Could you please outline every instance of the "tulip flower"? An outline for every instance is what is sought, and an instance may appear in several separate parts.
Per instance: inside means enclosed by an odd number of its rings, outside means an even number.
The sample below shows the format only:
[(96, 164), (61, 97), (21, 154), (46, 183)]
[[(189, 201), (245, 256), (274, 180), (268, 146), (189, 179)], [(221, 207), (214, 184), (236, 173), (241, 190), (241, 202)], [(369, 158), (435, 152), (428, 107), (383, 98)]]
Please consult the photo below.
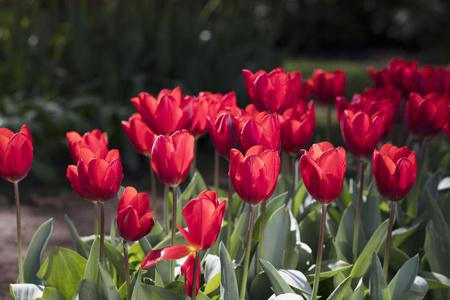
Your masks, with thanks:
[(335, 200), (339, 195), (342, 189), (346, 167), (346, 152), (342, 147), (334, 148), (332, 144), (327, 141), (312, 145), (309, 151), (301, 150), (302, 156), (300, 159), (300, 171), (306, 188), (313, 198), (322, 204), (328, 204)]
[(198, 98), (201, 99), (205, 99), (208, 103), (208, 111), (207, 116), (214, 122), (217, 116), (223, 112), (233, 110), (238, 109), (236, 95), (234, 91), (233, 91), (224, 95), (219, 93), (214, 94), (210, 92), (200, 92)]
[(186, 129), (175, 133), (170, 136), (158, 136), (155, 141), (153, 146), (151, 160), (151, 164), (158, 177), (164, 185), (175, 187), (183, 181), (184, 181), (188, 174), (190, 165), (194, 156), (194, 138)]
[(386, 277), (388, 272), (390, 248), (396, 203), (406, 196), (414, 184), (416, 178), (417, 172), (416, 157), (415, 152), (406, 147), (399, 148), (391, 144), (386, 144), (381, 147), (380, 151), (374, 150), (372, 161), (373, 167), (373, 171), (378, 191), (387, 199), (394, 202), (391, 206), (390, 213), (390, 218), (388, 230), (388, 234), (385, 251), (383, 268)]
[(87, 132), (81, 136), (77, 132), (73, 131), (66, 133), (66, 137), (69, 149), (72, 159), (75, 164), (79, 161), (79, 150), (82, 148), (86, 148), (90, 149), (95, 154), (99, 149), (108, 147), (108, 140), (106, 132), (102, 133), (99, 129), (96, 129), (91, 132)]
[(189, 129), (193, 112), (193, 106), (192, 102), (184, 99), (182, 93), (181, 89), (178, 87), (172, 90), (166, 89), (162, 89), (156, 99), (151, 95), (147, 93), (141, 93), (136, 97), (132, 98), (131, 101), (137, 110), (141, 115), (143, 120), (155, 134), (162, 135), (168, 135), (172, 134), (176, 131), (183, 129)]
[(399, 148), (391, 144), (386, 144), (381, 147), (380, 151), (375, 150), (372, 159), (374, 176), (379, 192), (386, 198), (391, 201), (400, 201), (411, 189), (415, 181), (417, 172), (416, 157), (415, 152), (410, 150), (406, 147)]
[(79, 160), (77, 166), (73, 165), (69, 165), (67, 172), (67, 177), (71, 182), (73, 188), (78, 195), (86, 200), (103, 202), (111, 199), (116, 196), (123, 178), (123, 170), (118, 150), (113, 150), (109, 151), (105, 148), (101, 148), (95, 154), (89, 148), (82, 148), (79, 152)]
[(14, 190), (16, 209), (17, 238), (18, 246), (18, 254), (19, 276), (18, 283), (24, 283), (24, 273), (22, 247), (21, 228), (20, 200), (18, 183), (24, 178), (26, 177), (31, 167), (33, 156), (33, 147), (31, 134), (27, 126), (23, 125), (18, 133), (15, 133), (4, 127), (0, 128), (0, 176), (6, 180), (12, 182), (14, 186)]
[(274, 150), (267, 150), (262, 146), (253, 146), (245, 153), (245, 157), (238, 149), (232, 149), (230, 156), (230, 168), (228, 174), (234, 188), (240, 197), (247, 203), (251, 205), (257, 205), (268, 199), (271, 196), (275, 189), (280, 167), (280, 158), (278, 152)]
[(151, 156), (151, 152), (155, 138), (155, 135), (147, 125), (142, 121), (142, 117), (139, 113), (135, 113), (130, 117), (128, 121), (122, 121), (121, 123), (124, 130), (128, 138), (132, 144), (135, 149), (140, 153), (146, 156)]
[(253, 146), (258, 145), (262, 145), (264, 148), (279, 151), (280, 147), (280, 125), (277, 116), (264, 111), (256, 114), (253, 118), (249, 115), (244, 115), (240, 120), (236, 134), (237, 140), (243, 152), (245, 152)]
[(162, 259), (167, 259), (172, 260), (179, 259), (188, 255), (188, 257), (181, 268), (182, 274), (186, 274), (186, 292), (190, 297), (194, 297), (198, 293), (200, 281), (200, 261), (199, 252), (210, 248), (216, 241), (220, 232), (221, 227), (226, 205), (225, 200), (219, 203), (217, 193), (212, 191), (203, 191), (197, 198), (190, 200), (183, 209), (182, 214), (187, 226), (187, 231), (178, 225), (177, 226), (183, 236), (189, 245), (177, 245), (151, 251), (144, 259), (141, 264), (141, 268), (147, 268), (155, 264)]
[(127, 241), (135, 241), (140, 239), (151, 231), (154, 225), (153, 215), (153, 211), (150, 210), (150, 199), (147, 193), (137, 193), (136, 189), (132, 187), (127, 187), (119, 200), (117, 216), (117, 227), (120, 235)]
[(383, 132), (383, 126), (382, 117), (378, 113), (371, 118), (365, 111), (361, 110), (355, 113), (350, 110), (345, 110), (340, 119), (341, 134), (350, 153), (359, 158), (365, 158), (372, 154), (379, 142)]
[(416, 93), (411, 93), (408, 99), (405, 110), (405, 125), (408, 132), (419, 139), (427, 139), (432, 137), (439, 133), (447, 121), (448, 116), (446, 99), (441, 96), (437, 93), (428, 94), (424, 97)]
[(411, 91), (412, 93), (411, 87), (410, 80), (411, 82), (411, 77), (415, 76), (418, 72), (418, 62), (413, 60), (408, 62), (395, 58), (394, 57), (387, 67), (389, 79), (393, 87), (398, 90), (402, 92), (403, 96), (407, 97)]
[(370, 66), (367, 70), (376, 88), (386, 88), (391, 86), (391, 83), (389, 79), (389, 76), (387, 68), (385, 68), (381, 70), (375, 70), (375, 68), (371, 67)]
[(215, 119), (214, 124), (211, 118), (207, 117), (208, 130), (212, 141), (216, 149), (222, 157), (228, 160), (230, 159), (230, 150), (236, 147), (236, 124), (238, 120), (236, 119), (240, 117), (240, 113), (237, 116), (230, 112), (221, 112)]
[(331, 105), (335, 103), (335, 97), (343, 95), (345, 89), (345, 85), (346, 81), (344, 72), (340, 70), (333, 71), (331, 74), (321, 69), (316, 69), (312, 75), (312, 79), (307, 80), (312, 87), (313, 92), (315, 93), (320, 102), (327, 105)]
[(26, 125), (23, 125), (17, 134), (6, 128), (0, 128), (0, 176), (6, 180), (12, 182), (18, 182), (25, 178), (30, 170), (33, 158), (33, 146), (31, 133)]
[(321, 223), (317, 257), (316, 261), (313, 288), (311, 299), (316, 300), (319, 284), (322, 259), (324, 238), (326, 219), (327, 205), (336, 199), (339, 195), (342, 189), (346, 167), (346, 153), (344, 149), (340, 147), (336, 148), (329, 142), (321, 142), (312, 146), (309, 151), (301, 150), (302, 156), (300, 159), (300, 171), (306, 188), (312, 197), (322, 205)]
[(306, 103), (301, 102), (294, 108), (290, 108), (284, 111), (282, 115), (279, 115), (281, 136), (281, 145), (283, 150), (292, 156), (295, 156), (299, 153), (300, 149), (307, 145), (311, 140), (313, 135), (316, 123), (314, 102), (311, 100), (306, 108)]

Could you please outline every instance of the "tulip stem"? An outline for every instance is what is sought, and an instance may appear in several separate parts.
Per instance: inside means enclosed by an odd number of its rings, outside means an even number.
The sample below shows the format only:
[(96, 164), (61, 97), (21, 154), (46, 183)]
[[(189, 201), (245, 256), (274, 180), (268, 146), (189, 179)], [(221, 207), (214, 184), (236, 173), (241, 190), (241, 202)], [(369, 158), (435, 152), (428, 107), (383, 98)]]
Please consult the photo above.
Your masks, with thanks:
[(196, 254), (194, 268), (193, 280), (191, 294), (191, 300), (195, 300), (196, 298), (197, 292), (197, 288), (196, 290), (197, 285), (198, 271), (199, 273), (198, 267), (200, 260), (200, 251), (196, 251)]
[[(260, 233), (259, 252), (259, 258), (262, 259), (264, 258), (264, 233), (265, 229), (266, 209), (266, 201), (265, 201), (261, 204), (261, 208), (260, 227)], [(260, 271), (264, 271), (262, 269), (262, 266), (260, 266)]]
[(21, 226), (21, 222), (20, 203), (19, 192), (18, 181), (13, 181), (14, 187), (14, 191), (16, 207), (16, 211), (17, 231), (18, 251), (19, 261), (19, 278), (18, 283), (25, 283), (24, 280), (23, 256), (22, 251), (22, 245)]
[(362, 198), (364, 186), (364, 164), (365, 166), (364, 160), (360, 158), (359, 160), (360, 162), (360, 186), (356, 212), (355, 221), (354, 233), (353, 240), (353, 263), (355, 263), (358, 256), (358, 250), (359, 230), (359, 226), (361, 210), (362, 202)]
[(387, 278), (388, 271), (389, 265), (390, 250), (392, 237), (392, 232), (395, 214), (395, 210), (396, 202), (392, 202), (391, 204), (389, 222), (388, 233), (385, 251), (383, 269), (385, 277)]
[(332, 113), (333, 105), (328, 105), (327, 112), (327, 119), (326, 136), (326, 141), (330, 141), (331, 133), (331, 117)]
[(98, 209), (98, 203), (96, 200), (94, 203), (93, 201), (94, 207), (95, 223), (95, 235), (97, 236), (99, 233), (99, 226), (100, 228), (99, 224), (100, 220)]
[(151, 206), (155, 216), (157, 216), (157, 201), (156, 184), (155, 173), (151, 165), (151, 157), (150, 160), (150, 165), (149, 163), (150, 168), (151, 186), (151, 193), (152, 195)]
[[(171, 241), (171, 245), (174, 246), (175, 244), (176, 227), (177, 213), (177, 186), (173, 186), (172, 188), (173, 192), (172, 211), (172, 228)], [(171, 279), (173, 282), (174, 278), (175, 260), (171, 260)]]
[(102, 265), (103, 261), (103, 257), (104, 241), (105, 234), (104, 221), (104, 202), (100, 202), (100, 253), (99, 260)]
[(127, 291), (127, 295), (126, 299), (129, 300), (131, 299), (131, 290), (130, 285), (129, 270), (128, 251), (127, 246), (127, 242), (124, 238), (122, 244), (123, 245), (124, 257), (125, 271), (126, 285)]
[(213, 185), (214, 183), (214, 189), (217, 191), (219, 187), (219, 177), (220, 159), (220, 155), (218, 151), (216, 150), (215, 149), (214, 167), (214, 180)]
[(243, 271), (241, 284), (240, 295), (240, 300), (244, 300), (245, 297), (247, 281), (249, 264), (250, 258), (252, 237), (254, 225), (255, 213), (256, 206), (252, 205), (251, 204), (251, 209), (250, 216), (248, 234), (247, 238), (246, 251), (244, 261)]
[(295, 194), (297, 182), (296, 179), (296, 170), (295, 166), (296, 158), (297, 157), (293, 156), (291, 158), (291, 177), (292, 181), (291, 192), (291, 200), (292, 198), (291, 207), (291, 211), (294, 211), (294, 202), (296, 194)]
[(326, 222), (327, 205), (326, 204), (322, 204), (322, 210), (321, 223), (319, 241), (318, 247), (318, 251), (316, 261), (315, 273), (313, 287), (312, 300), (316, 300), (317, 298), (318, 286), (319, 288), (320, 275), (322, 259), (323, 251), (324, 237)]
[(168, 234), (170, 229), (169, 214), (169, 201), (168, 197), (169, 187), (166, 185), (164, 185), (164, 227), (166, 236)]
[(228, 209), (227, 216), (227, 236), (226, 245), (229, 249), (231, 246), (231, 241), (232, 225), (233, 221), (232, 217), (233, 203), (232, 205), (233, 200), (232, 193), (232, 183), (230, 178), (228, 178), (228, 203), (227, 211)]

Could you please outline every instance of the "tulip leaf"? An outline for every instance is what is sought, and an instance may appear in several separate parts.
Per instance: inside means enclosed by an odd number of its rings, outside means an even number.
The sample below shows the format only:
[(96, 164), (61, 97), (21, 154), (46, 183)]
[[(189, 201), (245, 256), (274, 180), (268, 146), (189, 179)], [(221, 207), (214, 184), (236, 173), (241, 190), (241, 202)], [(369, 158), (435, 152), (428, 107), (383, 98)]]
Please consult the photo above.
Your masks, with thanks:
[(22, 283), (18, 284), (10, 284), (9, 288), (10, 292), (10, 294), (13, 300), (30, 299), (34, 299), (42, 297), (44, 287), (45, 286), (26, 283)]
[(444, 178), (440, 181), (438, 185), (437, 190), (440, 191), (448, 189), (450, 189), (450, 177), (446, 177)]
[(355, 208), (351, 205), (346, 208), (344, 212), (336, 235), (335, 242), (336, 253), (337, 259), (348, 262), (351, 262), (353, 259), (353, 235), (355, 223)]
[(219, 253), (221, 268), (221, 274), (220, 291), (221, 299), (226, 300), (230, 300), (239, 299), (239, 295), (235, 271), (229, 254), (226, 248), (222, 242), (220, 242), (219, 249)]
[[(321, 214), (320, 210), (314, 209), (299, 223), (300, 235), (302, 241), (310, 246), (314, 255), (316, 255), (318, 247), (318, 241), (320, 230)], [(327, 233), (325, 233), (325, 244), (327, 240)], [(316, 208), (320, 209), (320, 205)]]
[(292, 213), (296, 219), (299, 213), (300, 206), (303, 202), (306, 195), (306, 188), (302, 181), (301, 181), (296, 192), (292, 205)]
[[(321, 266), (320, 275), (321, 280), (324, 279), (329, 278), (352, 267), (352, 265), (347, 263), (347, 262), (339, 260), (327, 260), (323, 261)], [(315, 266), (308, 271), (308, 276), (311, 281), (314, 280), (315, 270)]]
[(122, 281), (123, 283), (126, 279), (125, 278), (125, 270), (123, 258), (122, 254), (113, 246), (108, 242), (104, 240), (104, 249), (106, 256), (112, 264), (114, 267), (116, 271), (118, 276)]
[(450, 279), (447, 277), (439, 273), (433, 272), (420, 271), (420, 275), (427, 281), (430, 291), (432, 289), (438, 289), (443, 288), (445, 289), (450, 288)]
[(220, 272), (220, 260), (219, 256), (214, 255), (210, 254), (206, 254), (203, 260), (205, 265), (204, 270), (204, 279), (205, 283), (207, 283)]
[(439, 234), (439, 231), (434, 224), (433, 220), (430, 220), (427, 225), (426, 230), (426, 235), (424, 244), (425, 254), (426, 252), (428, 262), (430, 266), (432, 272), (439, 273), (449, 278), (450, 278), (450, 269), (447, 267), (450, 266), (450, 251), (445, 248), (445, 243), (442, 239), (444, 238)]
[[(249, 296), (250, 294), (251, 299), (268, 299), (273, 295), (273, 291), (271, 288), (271, 283), (268, 278), (267, 274), (264, 272), (260, 272), (251, 282), (250, 289), (248, 290)], [(238, 298), (240, 297), (236, 298), (234, 299), (240, 299)]]
[(277, 296), (281, 294), (290, 293), (294, 293), (292, 289), (290, 287), (274, 267), (271, 263), (265, 260), (261, 259), (260, 258), (260, 262), (263, 269), (269, 279), (271, 283), (275, 293)]
[(234, 228), (231, 238), (231, 244), (229, 252), (231, 257), (233, 257), (237, 262), (241, 262), (245, 254), (244, 250), (247, 237), (249, 221), (250, 209), (250, 205), (245, 205), (243, 211), (239, 216)]
[(274, 298), (271, 297), (270, 299), (273, 300), (301, 300), (305, 299), (301, 296), (294, 293), (287, 293), (285, 294), (281, 294), (277, 296)]
[(43, 280), (46, 286), (53, 287), (59, 290), (63, 294), (66, 299), (71, 299), (78, 290), (81, 280), (82, 280), (86, 264), (86, 260), (74, 251), (64, 248), (55, 247), (42, 266), (37, 275), (41, 279)]
[(182, 300), (185, 298), (167, 288), (151, 285), (143, 284), (141, 281), (141, 271), (138, 271), (138, 275), (132, 294), (131, 300), (145, 300), (149, 299), (156, 300)]
[(97, 292), (97, 287), (95, 283), (88, 279), (83, 279), (80, 284), (78, 293), (79, 297), (79, 300), (84, 300), (97, 299), (99, 298)]
[(85, 250), (86, 246), (84, 242), (80, 239), (78, 232), (76, 228), (70, 219), (66, 214), (65, 217), (65, 221), (68, 227), (72, 237), (75, 247), (76, 250), (78, 254), (87, 259), (87, 255)]
[(307, 295), (311, 295), (312, 291), (311, 286), (306, 276), (301, 272), (297, 270), (289, 270), (281, 269), (277, 271), (283, 279), (292, 287), (298, 290), (303, 294)]
[[(400, 269), (406, 261), (408, 261), (410, 258), (407, 254), (398, 248), (392, 248), (391, 246), (390, 253), (389, 267), (392, 269), (396, 271)], [(379, 249), (379, 253), (383, 252), (383, 256), (384, 254), (384, 249)]]
[(109, 240), (111, 244), (115, 247), (120, 243), (120, 237), (118, 238), (116, 238), (116, 232), (118, 232), (117, 225), (117, 217), (114, 217), (112, 221), (111, 220), (110, 234), (110, 238)]
[(371, 269), (369, 275), (369, 300), (377, 300), (381, 299), (386, 300), (390, 300), (391, 298), (390, 292), (388, 288), (381, 264), (378, 257), (376, 253), (373, 252)]
[(364, 289), (363, 278), (360, 278), (357, 285), (355, 289), (348, 299), (349, 300), (357, 300), (364, 299)]
[(87, 262), (84, 274), (84, 279), (86, 279), (94, 283), (98, 282), (98, 269), (99, 251), (100, 237), (97, 237), (92, 245), (89, 257), (87, 261)]
[(100, 262), (98, 262), (99, 272), (101, 280), (102, 288), (105, 295), (108, 300), (121, 300), (120, 294), (119, 293), (109, 272), (104, 268)]
[(277, 209), (270, 218), (265, 229), (264, 234), (264, 248), (263, 257), (265, 261), (270, 261), (273, 266), (277, 269), (282, 268), (283, 252), (284, 254), (286, 236), (287, 234), (287, 222), (288, 222), (285, 211), (284, 206)]
[(150, 243), (147, 238), (144, 237), (139, 240), (139, 243), (144, 253), (144, 255), (147, 255), (152, 249), (152, 247)]
[(362, 225), (365, 241), (369, 240), (372, 235), (381, 223), (381, 216), (379, 207), (380, 203), (380, 195), (377, 190), (375, 184), (371, 184), (368, 189), (368, 193), (364, 200), (362, 204), (360, 220)]
[(433, 213), (433, 221), (436, 226), (437, 227), (435, 227), (443, 243), (443, 244), (447, 250), (450, 250), (450, 230), (442, 213), (434, 197), (433, 197), (428, 189), (425, 190), (428, 202), (432, 209)]
[(42, 281), (37, 277), (37, 273), (41, 267), (42, 258), (44, 253), (45, 248), (52, 232), (53, 226), (53, 219), (49, 219), (40, 226), (34, 235), (29, 245), (26, 256), (23, 263), (24, 273), (24, 279), (26, 283), (42, 284)]
[[(56, 289), (51, 287), (45, 287), (42, 295), (42, 299), (47, 300), (65, 300), (64, 296)], [(80, 300), (83, 298), (79, 297)], [(95, 298), (89, 298), (92, 299), (97, 299)]]
[(389, 220), (387, 218), (377, 229), (370, 239), (367, 243), (363, 250), (358, 257), (352, 269), (351, 275), (354, 278), (362, 277), (369, 267), (371, 263), (372, 259), (372, 254), (378, 252), (378, 250), (385, 240), (387, 235), (388, 224)]
[(392, 232), (392, 242), (391, 247), (396, 248), (397, 248), (409, 237), (416, 232), (420, 225), (420, 223), (417, 223), (407, 227), (402, 227), (397, 229)]
[(351, 275), (350, 275), (337, 286), (335, 290), (331, 293), (327, 299), (328, 300), (340, 300), (344, 298), (347, 294), (349, 287), (350, 289), (351, 279)]
[(314, 260), (313, 257), (312, 249), (306, 244), (300, 241), (299, 254), (297, 268), (299, 270), (303, 272), (306, 272), (311, 266)]
[(207, 295), (212, 294), (220, 288), (221, 277), (221, 273), (217, 273), (214, 277), (209, 280), (205, 287), (205, 289), (204, 293)]
[(297, 221), (290, 210), (291, 209), (286, 210), (288, 217), (288, 219), (286, 239), (283, 254), (282, 268), (287, 269), (295, 269), (297, 266), (299, 261), (300, 247), (301, 249), (300, 233)]
[(341, 200), (339, 201), (335, 201), (339, 204), (338, 205), (342, 203), (344, 204), (344, 207), (348, 207), (351, 204), (352, 200), (352, 193), (350, 193), (349, 185), (347, 180), (344, 180), (344, 182), (342, 190), (338, 197)]
[(388, 286), (389, 292), (390, 290), (391, 297), (395, 298), (401, 294), (409, 291), (415, 280), (419, 267), (419, 259), (418, 254), (407, 261), (399, 270), (391, 281)]

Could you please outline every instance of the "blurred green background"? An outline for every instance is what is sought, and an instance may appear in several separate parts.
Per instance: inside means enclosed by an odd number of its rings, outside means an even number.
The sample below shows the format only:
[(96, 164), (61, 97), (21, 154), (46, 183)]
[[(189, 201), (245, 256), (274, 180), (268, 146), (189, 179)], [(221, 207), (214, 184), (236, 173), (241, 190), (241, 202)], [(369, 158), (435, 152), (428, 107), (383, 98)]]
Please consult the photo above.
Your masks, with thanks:
[[(94, 1), (60, 0), (0, 0), (0, 125), (17, 131), (24, 122), (29, 126), (34, 139), (35, 155), (29, 184), (39, 187), (43, 183), (61, 186), (70, 186), (64, 175), (70, 161), (64, 133), (74, 130), (82, 134), (97, 128), (108, 133), (111, 148), (118, 148), (121, 153), (127, 180), (147, 180), (148, 162), (134, 151), (122, 130), (120, 121), (127, 119), (135, 111), (129, 100), (143, 90), (156, 96), (160, 89), (180, 86), (185, 94), (197, 94), (201, 91), (223, 92), (236, 91), (241, 108), (248, 103), (241, 71), (245, 68), (255, 71), (259, 69), (269, 70), (283, 65), (287, 70), (299, 70), (307, 79), (315, 68), (323, 68), (330, 71), (339, 67), (347, 72), (346, 97), (371, 85), (366, 70), (368, 66), (384, 67), (395, 56), (405, 59), (415, 59), (424, 64), (444, 65), (449, 62), (450, 44), (450, 2), (445, 0), (267, 0), (263, 1), (249, 0), (168, 0), (162, 1), (98, 0)], [(212, 145), (206, 136), (199, 141), (201, 148), (212, 156)], [(212, 160), (206, 163), (208, 169)]]

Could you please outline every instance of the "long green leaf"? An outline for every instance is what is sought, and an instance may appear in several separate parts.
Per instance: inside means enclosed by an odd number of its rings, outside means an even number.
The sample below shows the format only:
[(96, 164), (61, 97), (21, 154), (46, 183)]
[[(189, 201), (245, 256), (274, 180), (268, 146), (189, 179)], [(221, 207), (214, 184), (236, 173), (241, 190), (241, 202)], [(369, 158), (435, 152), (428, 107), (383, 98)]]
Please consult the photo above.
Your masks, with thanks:
[(387, 234), (387, 229), (389, 220), (387, 219), (380, 225), (370, 239), (357, 259), (352, 269), (351, 274), (353, 278), (358, 278), (364, 275), (371, 263), (373, 253), (376, 253), (386, 238)]
[(116, 286), (115, 287), (114, 281), (108, 271), (104, 268), (100, 262), (98, 262), (99, 272), (101, 280), (102, 288), (105, 295), (108, 300), (122, 300)]
[(24, 279), (26, 283), (42, 284), (42, 282), (36, 275), (40, 268), (44, 251), (50, 236), (52, 232), (53, 226), (53, 219), (49, 219), (40, 226), (34, 235), (32, 239), (28, 248), (26, 256), (23, 264), (24, 272)]
[(231, 245), (229, 251), (231, 257), (232, 257), (239, 263), (241, 262), (244, 256), (245, 243), (247, 236), (250, 211), (250, 206), (245, 204), (243, 211), (239, 216), (237, 222), (235, 222), (235, 226), (231, 238)]
[(82, 281), (86, 263), (86, 259), (85, 259), (74, 251), (64, 248), (55, 247), (55, 249), (51, 252), (49, 256), (42, 266), (37, 275), (41, 279), (43, 280), (46, 286), (54, 287), (62, 293), (66, 299), (72, 299), (72, 298), (78, 290), (81, 279)]
[(87, 261), (87, 262), (84, 274), (84, 279), (86, 279), (94, 283), (94, 284), (98, 282), (99, 277), (98, 276), (98, 269), (99, 251), (100, 237), (97, 237), (92, 245), (89, 257)]
[[(340, 260), (326, 260), (322, 262), (322, 264), (320, 272), (320, 276), (321, 280), (324, 279), (329, 278), (352, 267), (352, 265)], [(308, 276), (310, 280), (314, 279), (315, 268), (316, 267), (312, 268), (308, 271)]]
[(267, 275), (271, 283), (275, 293), (277, 296), (281, 294), (290, 293), (294, 293), (292, 289), (290, 287), (273, 266), (270, 262), (260, 259), (260, 262), (262, 267), (264, 271)]
[(354, 207), (350, 205), (345, 210), (342, 217), (336, 236), (335, 242), (337, 259), (348, 262), (352, 262), (353, 258), (352, 252), (353, 236), (355, 220), (355, 211)]
[(264, 232), (264, 250), (263, 254), (266, 261), (270, 261), (273, 266), (277, 269), (282, 268), (282, 263), (285, 243), (287, 232), (287, 222), (288, 222), (284, 206), (280, 207), (273, 213), (268, 222)]
[(360, 278), (357, 285), (355, 289), (348, 300), (357, 300), (364, 299), (364, 289), (363, 278)]
[(408, 227), (402, 227), (397, 229), (392, 232), (392, 242), (391, 247), (393, 248), (397, 248), (409, 237), (416, 232), (416, 231), (419, 227), (420, 223), (415, 224)]
[(226, 248), (222, 242), (220, 242), (219, 249), (219, 253), (221, 268), (221, 274), (220, 291), (221, 299), (226, 300), (232, 300), (239, 299), (239, 295), (235, 272), (232, 263), (231, 259)]
[(374, 253), (372, 259), (372, 264), (369, 276), (370, 276), (369, 281), (369, 300), (377, 300), (381, 299), (386, 300), (390, 300), (391, 296), (388, 288), (381, 264), (378, 257), (376, 253)]
[(307, 295), (311, 295), (312, 291), (311, 286), (306, 276), (301, 272), (297, 270), (285, 270), (281, 269), (277, 271), (283, 279), (292, 287), (300, 291), (304, 294)]
[(80, 284), (78, 293), (79, 295), (79, 300), (94, 300), (99, 299), (97, 292), (97, 286), (95, 283), (88, 279), (83, 279)]
[(286, 209), (288, 219), (287, 217), (288, 225), (285, 244), (283, 254), (282, 269), (295, 269), (298, 264), (300, 256), (299, 256), (301, 248), (300, 233), (297, 221), (296, 220), (289, 208)]
[(78, 232), (76, 228), (70, 219), (66, 214), (65, 217), (65, 221), (68, 227), (72, 237), (77, 253), (81, 255), (83, 257), (87, 259), (87, 255), (85, 250), (86, 246), (84, 242), (80, 239)]
[(125, 281), (125, 270), (123, 258), (122, 254), (113, 246), (108, 242), (106, 240), (104, 243), (105, 248), (104, 246), (105, 253), (107, 257), (117, 271), (117, 274), (122, 281), (122, 282)]
[(425, 240), (424, 247), (428, 262), (430, 266), (432, 272), (439, 273), (449, 278), (450, 278), (450, 269), (447, 267), (450, 266), (450, 251), (446, 249), (444, 241), (442, 241), (443, 236), (440, 236), (438, 230), (434, 224), (433, 220), (430, 220), (426, 228), (426, 236)]
[[(56, 289), (51, 287), (45, 287), (42, 295), (42, 299), (45, 300), (66, 300), (62, 294)], [(82, 299), (80, 298), (79, 298), (80, 300)], [(96, 298), (91, 298), (94, 299)]]
[(351, 283), (351, 275), (350, 275), (336, 287), (336, 288), (330, 295), (327, 299), (328, 300), (339, 300), (343, 299), (345, 295), (346, 295)]
[(416, 277), (419, 267), (419, 259), (418, 254), (407, 261), (399, 270), (389, 284), (388, 286), (392, 299), (398, 296), (401, 294), (409, 291)]
[(450, 288), (450, 279), (447, 277), (439, 273), (433, 272), (429, 272), (421, 271), (420, 274), (427, 282), (429, 287), (429, 289), (437, 289), (444, 288), (442, 289)]

